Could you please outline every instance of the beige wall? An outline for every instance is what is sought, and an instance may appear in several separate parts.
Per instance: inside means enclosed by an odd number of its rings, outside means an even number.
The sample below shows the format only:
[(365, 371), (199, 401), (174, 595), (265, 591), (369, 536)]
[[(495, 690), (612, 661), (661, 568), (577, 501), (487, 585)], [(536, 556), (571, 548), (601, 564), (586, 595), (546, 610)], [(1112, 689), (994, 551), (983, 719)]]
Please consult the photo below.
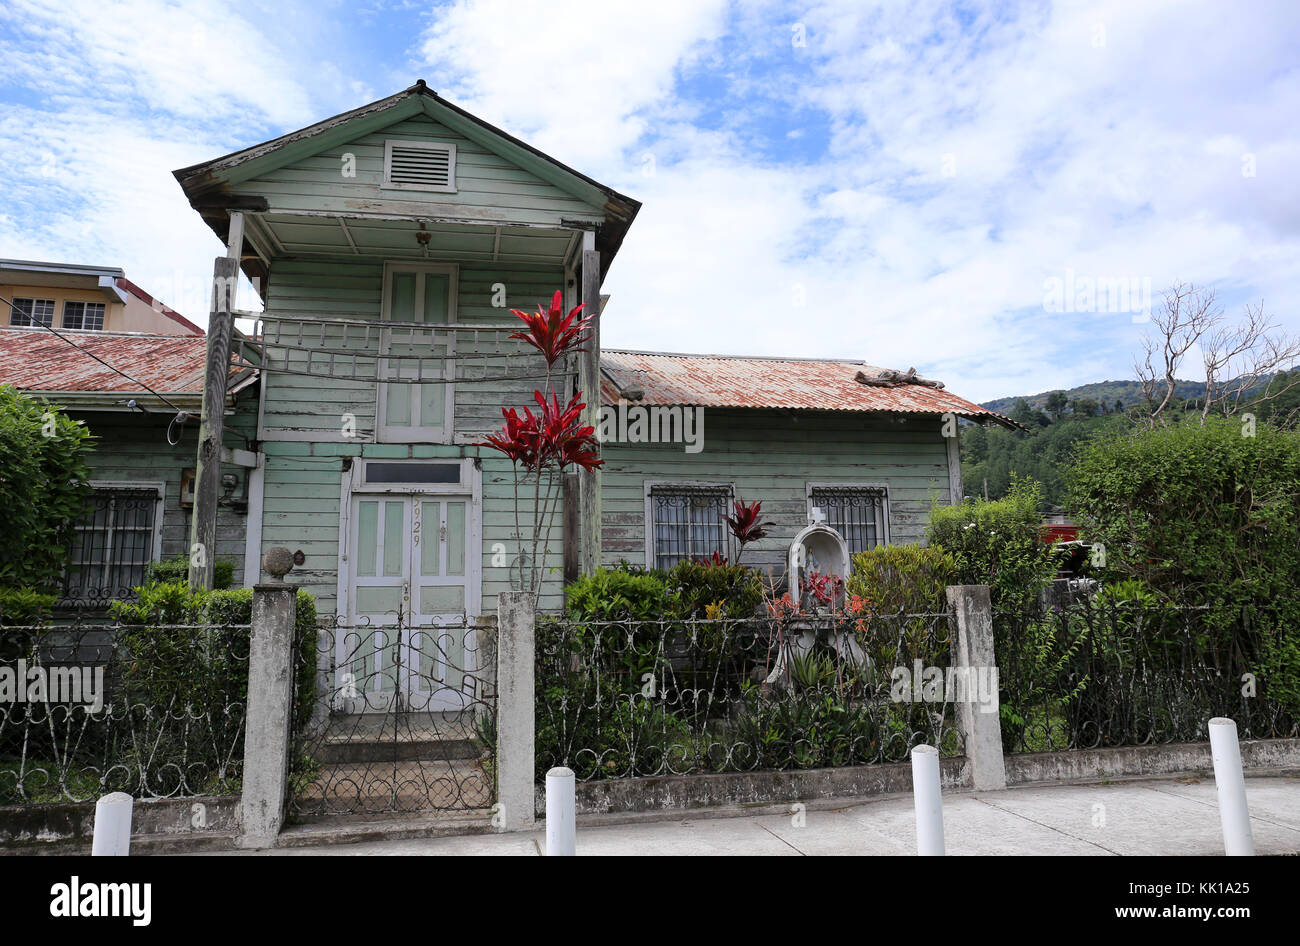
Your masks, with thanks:
[[(127, 302), (111, 301), (105, 291), (97, 288), (89, 289), (8, 284), (0, 286), (0, 297), (11, 301), (17, 297), (55, 300), (53, 327), (63, 329), (64, 303), (68, 301), (105, 303), (105, 316), (104, 331), (145, 333), (152, 334), (192, 334), (187, 328), (153, 309), (149, 304), (126, 292)], [(12, 326), (12, 314), (8, 306), (0, 305), (0, 325)]]

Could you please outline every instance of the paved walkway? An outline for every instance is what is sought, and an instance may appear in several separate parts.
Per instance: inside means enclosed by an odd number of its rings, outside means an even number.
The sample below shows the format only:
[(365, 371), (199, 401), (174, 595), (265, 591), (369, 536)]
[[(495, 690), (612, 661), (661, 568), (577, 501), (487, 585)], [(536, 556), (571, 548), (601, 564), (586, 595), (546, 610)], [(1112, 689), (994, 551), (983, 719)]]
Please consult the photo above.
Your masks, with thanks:
[[(1221, 855), (1223, 850), (1214, 779), (1189, 778), (1116, 781), (1108, 784), (1031, 786), (986, 793), (949, 793), (944, 800), (945, 843), (949, 855)], [(734, 812), (732, 817), (698, 816), (621, 824), (578, 824), (578, 855), (910, 855), (915, 853), (912, 797), (895, 795), (868, 800), (839, 801), (806, 810), (802, 815)], [(386, 841), (261, 852), (276, 855), (540, 855), (545, 845), (544, 830), (526, 833)], [(1246, 785), (1257, 854), (1300, 853), (1300, 776), (1248, 777)]]

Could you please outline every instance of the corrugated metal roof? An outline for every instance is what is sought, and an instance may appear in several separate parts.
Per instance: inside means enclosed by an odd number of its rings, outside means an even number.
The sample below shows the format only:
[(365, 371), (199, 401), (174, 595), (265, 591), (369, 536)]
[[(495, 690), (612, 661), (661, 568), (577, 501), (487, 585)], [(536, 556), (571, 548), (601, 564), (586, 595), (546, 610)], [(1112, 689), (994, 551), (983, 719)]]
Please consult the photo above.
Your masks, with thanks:
[(855, 379), (860, 372), (871, 378), (882, 370), (863, 361), (796, 359), (655, 353), (605, 349), (601, 355), (603, 404), (615, 404), (630, 391), (642, 391), (642, 398), (630, 402), (651, 405), (686, 405), (710, 407), (769, 408), (931, 414), (949, 413), (1014, 426), (1007, 418), (945, 390), (914, 382), (885, 387), (864, 384)]
[[(41, 392), (71, 392), (141, 394), (142, 389), (53, 334), (44, 330), (20, 328), (0, 328), (0, 384), (11, 384), (20, 389)], [(206, 337), (186, 335), (151, 335), (105, 332), (59, 331), (74, 343), (162, 394), (202, 394), (206, 359)], [(232, 365), (232, 377), (246, 370)]]

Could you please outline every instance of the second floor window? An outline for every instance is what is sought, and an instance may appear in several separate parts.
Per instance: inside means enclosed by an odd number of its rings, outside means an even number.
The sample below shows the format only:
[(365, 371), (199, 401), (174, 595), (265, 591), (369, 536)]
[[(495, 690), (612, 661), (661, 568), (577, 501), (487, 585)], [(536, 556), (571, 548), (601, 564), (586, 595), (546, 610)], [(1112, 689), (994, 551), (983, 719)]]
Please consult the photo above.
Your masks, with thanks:
[(454, 320), (456, 299), (457, 271), (453, 265), (389, 263), (386, 268), (382, 320), (380, 378), (407, 380), (379, 385), (378, 422), (379, 440), (391, 442), (451, 442), (454, 384), (439, 380), (447, 373), (454, 375), (453, 362), (444, 358), (452, 352), (454, 336), (445, 326)]
[(40, 325), (52, 326), (55, 304), (54, 300), (27, 298), (14, 298), (10, 324), (13, 326), (28, 327)]
[(74, 301), (69, 301), (64, 303), (62, 327), (66, 329), (99, 331), (103, 329), (105, 317), (105, 304)]

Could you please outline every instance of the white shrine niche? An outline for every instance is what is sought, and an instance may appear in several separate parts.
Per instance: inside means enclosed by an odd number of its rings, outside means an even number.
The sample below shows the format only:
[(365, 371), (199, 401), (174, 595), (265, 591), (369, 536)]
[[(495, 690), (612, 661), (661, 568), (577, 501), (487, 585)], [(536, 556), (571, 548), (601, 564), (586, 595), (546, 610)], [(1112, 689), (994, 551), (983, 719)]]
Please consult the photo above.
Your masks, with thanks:
[[(789, 547), (787, 577), (790, 597), (799, 603), (803, 617), (797, 617), (791, 622), (788, 636), (774, 667), (764, 683), (780, 688), (785, 682), (788, 660), (791, 655), (810, 652), (819, 638), (847, 660), (857, 665), (869, 661), (851, 632), (833, 630), (817, 618), (817, 613), (842, 612), (845, 602), (845, 586), (850, 575), (851, 559), (845, 540), (837, 531), (826, 525), (820, 509), (814, 508), (810, 516), (811, 524), (799, 533)], [(812, 573), (835, 576), (840, 579), (836, 596), (830, 603), (819, 602), (810, 591), (800, 595), (800, 581)]]
[(812, 573), (834, 576), (847, 583), (850, 571), (850, 557), (846, 542), (838, 532), (824, 524), (821, 510), (814, 507), (811, 517), (812, 523), (797, 535), (790, 546), (788, 560), (788, 585), (792, 599), (799, 601), (804, 610), (828, 609), (839, 610), (843, 604), (843, 584), (840, 585), (837, 599), (828, 604), (819, 603), (810, 592), (800, 596), (801, 581)]

